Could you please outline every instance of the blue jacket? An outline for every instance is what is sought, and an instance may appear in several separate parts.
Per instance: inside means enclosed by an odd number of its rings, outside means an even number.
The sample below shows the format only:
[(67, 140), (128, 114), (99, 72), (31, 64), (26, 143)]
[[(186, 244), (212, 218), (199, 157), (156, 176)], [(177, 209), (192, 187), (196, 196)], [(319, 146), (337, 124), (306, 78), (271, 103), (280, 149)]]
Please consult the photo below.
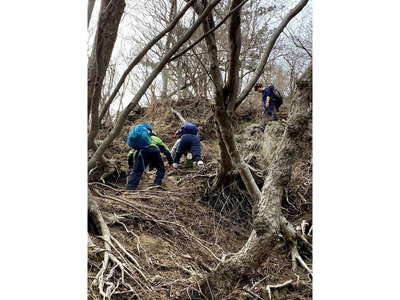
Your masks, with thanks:
[(264, 90), (262, 94), (262, 102), (265, 108), (266, 104), (266, 98), (269, 97), (270, 97), (270, 101), (271, 101), (274, 95), (273, 92), (273, 87), (272, 85), (268, 87), (264, 89)]

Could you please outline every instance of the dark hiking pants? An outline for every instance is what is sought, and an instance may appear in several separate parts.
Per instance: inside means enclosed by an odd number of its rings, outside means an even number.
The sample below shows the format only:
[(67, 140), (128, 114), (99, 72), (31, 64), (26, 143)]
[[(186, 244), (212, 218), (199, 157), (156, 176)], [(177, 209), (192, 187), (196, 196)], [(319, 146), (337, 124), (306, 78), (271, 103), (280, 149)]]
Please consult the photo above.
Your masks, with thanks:
[(164, 164), (159, 151), (158, 147), (150, 146), (141, 150), (140, 150), (135, 160), (135, 163), (132, 170), (128, 176), (126, 189), (132, 190), (136, 189), (139, 183), (143, 173), (146, 167), (150, 164), (157, 169), (154, 184), (161, 185), (165, 174), (165, 169)]
[(268, 106), (269, 107), (265, 108), (265, 115), (269, 118), (267, 119), (271, 119), (275, 121), (278, 120), (276, 104), (271, 101)]
[(176, 153), (174, 157), (174, 163), (179, 163), (182, 155), (188, 152), (190, 152), (192, 155), (193, 160), (197, 162), (198, 161), (202, 160), (201, 157), (201, 152), (200, 137), (196, 135), (189, 134), (185, 134), (181, 136), (181, 137), (178, 148), (177, 147)]

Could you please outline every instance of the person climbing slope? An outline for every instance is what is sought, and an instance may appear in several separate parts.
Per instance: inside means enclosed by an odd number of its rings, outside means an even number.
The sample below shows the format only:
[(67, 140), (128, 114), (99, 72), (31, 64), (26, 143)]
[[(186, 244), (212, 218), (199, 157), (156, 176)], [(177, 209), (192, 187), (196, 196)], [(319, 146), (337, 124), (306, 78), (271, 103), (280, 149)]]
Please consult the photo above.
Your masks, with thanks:
[[(164, 154), (165, 155), (170, 166), (172, 166), (173, 162), (172, 156), (170, 151), (167, 145), (153, 132), (151, 128), (148, 130), (150, 131), (152, 144), (154, 144), (159, 148), (160, 152)], [(133, 168), (135, 158), (137, 154), (137, 150), (133, 149), (131, 149), (128, 153), (128, 163), (129, 169)], [(150, 165), (150, 171), (155, 166)]]
[(267, 117), (267, 121), (274, 120), (274, 121), (278, 120), (277, 112), (279, 111), (279, 108), (282, 103), (282, 97), (277, 89), (272, 85), (264, 89), (263, 90), (263, 85), (260, 83), (256, 83), (253, 89), (257, 92), (262, 93), (262, 103), (264, 108), (264, 112)]
[(189, 122), (185, 122), (181, 128), (174, 134), (179, 137), (178, 141), (176, 142), (172, 151), (173, 155), (173, 167), (177, 168), (179, 163), (182, 156), (187, 153), (191, 153), (192, 159), (196, 162), (198, 166), (203, 166), (204, 164), (201, 157), (201, 150), (200, 137), (196, 134), (198, 134), (198, 128), (194, 124)]
[(163, 161), (160, 154), (160, 149), (151, 137), (152, 131), (151, 125), (147, 124), (141, 124), (133, 127), (128, 134), (127, 143), (132, 149), (132, 169), (127, 178), (127, 183), (126, 190), (135, 190), (139, 183), (145, 169), (149, 164), (157, 169), (154, 184), (160, 186), (165, 174), (165, 169)]

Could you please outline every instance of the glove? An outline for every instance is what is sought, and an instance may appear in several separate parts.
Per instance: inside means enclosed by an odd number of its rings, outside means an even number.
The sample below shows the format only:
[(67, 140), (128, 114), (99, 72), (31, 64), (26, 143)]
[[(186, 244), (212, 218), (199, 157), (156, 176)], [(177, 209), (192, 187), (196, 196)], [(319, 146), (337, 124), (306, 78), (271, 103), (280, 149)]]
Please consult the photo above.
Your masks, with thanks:
[(173, 168), (177, 169), (178, 167), (178, 163), (173, 163), (172, 166)]

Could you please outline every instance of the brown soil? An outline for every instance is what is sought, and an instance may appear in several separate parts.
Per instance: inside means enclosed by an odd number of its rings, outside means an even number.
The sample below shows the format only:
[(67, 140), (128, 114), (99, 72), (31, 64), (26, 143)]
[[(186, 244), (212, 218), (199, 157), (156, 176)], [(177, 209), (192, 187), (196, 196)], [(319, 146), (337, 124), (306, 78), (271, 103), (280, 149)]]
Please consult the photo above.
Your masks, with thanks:
[[(169, 170), (161, 190), (149, 188), (153, 183), (154, 171), (145, 174), (139, 186), (140, 191), (128, 192), (123, 190), (125, 177), (122, 175), (107, 184), (93, 182), (89, 184), (94, 193), (97, 202), (108, 223), (111, 233), (137, 261), (147, 281), (136, 272), (133, 278), (126, 277), (125, 280), (135, 292), (129, 292), (123, 287), (117, 289), (111, 299), (172, 299), (186, 294), (186, 290), (218, 265), (219, 259), (239, 250), (247, 240), (251, 228), (247, 225), (239, 223), (205, 204), (203, 194), (209, 184), (209, 175), (215, 174), (218, 151), (216, 140), (211, 138), (212, 123), (202, 125), (208, 135), (203, 137), (205, 167), (201, 169), (195, 168), (191, 169)], [(242, 289), (244, 285), (263, 299), (269, 299), (266, 289), (267, 285), (282, 283), (290, 279), (311, 282), (308, 273), (300, 267), (294, 273), (291, 268), (290, 252), (285, 245), (278, 248), (245, 284), (237, 287), (234, 292), (224, 299), (257, 299)], [(296, 225), (304, 219), (311, 220), (311, 203), (307, 206), (295, 193), (303, 193), (310, 202), (311, 193), (310, 174), (304, 171), (305, 162), (299, 163), (295, 170), (308, 178), (307, 185), (299, 179), (293, 179), (288, 194), (289, 203), (283, 201), (283, 213)], [(168, 110), (160, 108), (157, 117), (148, 113), (140, 121), (151, 122), (159, 135), (171, 147), (175, 139), (171, 135), (179, 127), (179, 123)], [(96, 251), (94, 247), (88, 247), (88, 299), (102, 299), (96, 287), (92, 287), (91, 283), (101, 267), (103, 256), (102, 252)], [(275, 294), (273, 299), (311, 299), (311, 284), (301, 288), (286, 287)], [(108, 155), (116, 160), (121, 171), (127, 170), (126, 156), (128, 148), (119, 141), (115, 141)], [(301, 248), (301, 253), (307, 264), (311, 266), (311, 253)], [(97, 247), (102, 248), (103, 241), (91, 234), (90, 238)], [(117, 269), (114, 274), (116, 282), (121, 274)], [(124, 135), (132, 124), (126, 126)], [(115, 223), (115, 216), (121, 216)], [(311, 154), (304, 159), (310, 159)]]

